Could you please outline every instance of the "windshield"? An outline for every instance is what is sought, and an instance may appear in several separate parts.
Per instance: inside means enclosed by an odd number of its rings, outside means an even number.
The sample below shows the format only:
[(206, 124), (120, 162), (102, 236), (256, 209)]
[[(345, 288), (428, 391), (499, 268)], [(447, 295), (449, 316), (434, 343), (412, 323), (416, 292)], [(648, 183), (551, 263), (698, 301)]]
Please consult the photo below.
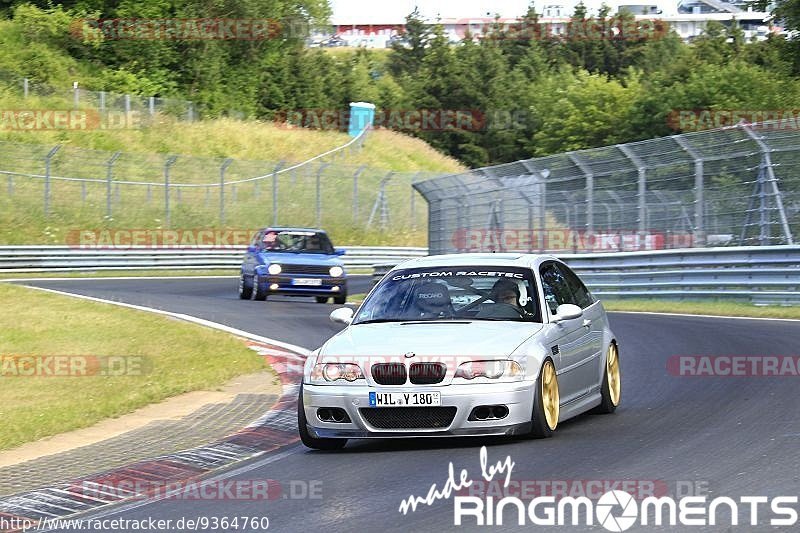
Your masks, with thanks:
[(407, 321), (467, 320), (496, 320), (541, 322), (533, 277), (530, 269), (512, 267), (458, 266), (398, 270), (385, 277), (359, 309), (353, 324), (376, 322)]
[(276, 252), (295, 253), (305, 253), (334, 254), (334, 249), (330, 240), (326, 234), (320, 232), (288, 231), (281, 231), (267, 230), (260, 237), (260, 242), (257, 244), (262, 251), (272, 253)]

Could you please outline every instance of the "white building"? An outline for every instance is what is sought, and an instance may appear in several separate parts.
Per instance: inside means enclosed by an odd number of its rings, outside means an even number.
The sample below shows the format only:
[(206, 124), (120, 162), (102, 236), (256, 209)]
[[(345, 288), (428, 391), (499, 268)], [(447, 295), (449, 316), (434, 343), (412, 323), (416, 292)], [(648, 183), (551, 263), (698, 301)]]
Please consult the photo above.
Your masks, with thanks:
[[(715, 0), (680, 0), (667, 3), (643, 0), (612, 0), (607, 2), (613, 15), (623, 10), (635, 15), (637, 20), (660, 20), (665, 22), (685, 40), (690, 41), (703, 33), (708, 22), (717, 21), (727, 25), (733, 20), (737, 20), (744, 31), (746, 39), (764, 40), (772, 31), (780, 32), (781, 28), (771, 28), (769, 13), (751, 11), (745, 5), (746, 0), (736, 0), (732, 3)], [(413, 0), (399, 0), (395, 2), (367, 4), (374, 7), (359, 11), (345, 10), (336, 12), (336, 6), (348, 0), (333, 0), (334, 14), (332, 20), (336, 33), (350, 45), (372, 48), (383, 48), (389, 45), (389, 38), (402, 32), (406, 15), (412, 11), (417, 2)], [(432, 23), (440, 23), (452, 42), (460, 41), (467, 32), (479, 37), (484, 28), (494, 23), (498, 14), (501, 22), (512, 23), (527, 10), (528, 0), (506, 0), (494, 3), (483, 0), (459, 0), (455, 5), (446, 2), (420, 2), (420, 14)], [(577, 3), (564, 0), (552, 0), (539, 6), (541, 30), (556, 36), (564, 32)], [(590, 16), (595, 15), (601, 2), (597, 0), (585, 1)], [(491, 9), (502, 10), (495, 14)]]

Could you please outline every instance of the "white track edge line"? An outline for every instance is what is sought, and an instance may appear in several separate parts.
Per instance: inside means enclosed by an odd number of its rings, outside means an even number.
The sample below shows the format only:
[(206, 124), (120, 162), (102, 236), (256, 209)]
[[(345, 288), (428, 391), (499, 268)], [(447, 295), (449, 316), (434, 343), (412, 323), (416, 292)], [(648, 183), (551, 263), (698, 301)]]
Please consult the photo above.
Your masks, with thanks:
[(95, 302), (104, 303), (137, 310), (149, 312), (178, 319), (225, 332), (234, 335), (258, 342), (269, 344), (282, 348), (293, 351), (306, 356), (310, 354), (311, 350), (295, 345), (251, 333), (219, 323), (185, 314), (172, 312), (150, 307), (109, 300), (101, 298), (46, 288), (33, 286), (26, 286), (27, 288), (76, 298)]

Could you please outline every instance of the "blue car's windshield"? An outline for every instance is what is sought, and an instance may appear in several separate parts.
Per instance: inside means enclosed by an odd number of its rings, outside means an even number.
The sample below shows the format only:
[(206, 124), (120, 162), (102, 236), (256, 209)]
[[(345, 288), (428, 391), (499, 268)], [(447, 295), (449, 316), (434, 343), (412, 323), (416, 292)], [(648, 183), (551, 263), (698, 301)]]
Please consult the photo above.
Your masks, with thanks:
[(366, 300), (355, 317), (354, 324), (399, 321), (473, 320), (541, 321), (534, 279), (530, 269), (500, 266), (458, 266), (409, 269), (396, 271), (385, 277)]
[(308, 253), (325, 254), (329, 255), (335, 253), (334, 248), (329, 238), (325, 233), (305, 231), (284, 231), (276, 230), (274, 231), (266, 231), (261, 239), (259, 247), (262, 251), (270, 253)]

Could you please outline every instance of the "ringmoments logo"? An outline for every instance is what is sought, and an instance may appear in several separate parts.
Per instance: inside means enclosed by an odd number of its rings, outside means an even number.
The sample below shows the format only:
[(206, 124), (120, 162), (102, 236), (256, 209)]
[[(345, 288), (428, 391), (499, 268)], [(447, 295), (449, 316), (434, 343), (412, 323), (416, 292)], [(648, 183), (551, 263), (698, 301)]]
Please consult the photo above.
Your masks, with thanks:
[(705, 495), (692, 495), (680, 497), (649, 495), (639, 500), (628, 491), (616, 488), (605, 491), (595, 500), (585, 496), (570, 496), (538, 495), (527, 501), (517, 496), (483, 496), (465, 495), (474, 484), (489, 484), (502, 482), (502, 488), (507, 491), (512, 483), (511, 476), (515, 465), (510, 456), (490, 464), (485, 446), (480, 449), (480, 477), (473, 478), (467, 469), (460, 469), (457, 474), (452, 461), (448, 467), (448, 477), (442, 485), (432, 484), (425, 496), (410, 495), (401, 502), (398, 511), (405, 515), (421, 506), (431, 506), (440, 500), (453, 499), (453, 518), (455, 526), (479, 526), (512, 525), (527, 526), (600, 525), (606, 530), (614, 532), (626, 531), (635, 525), (678, 526), (732, 526), (745, 525), (796, 526), (798, 521), (798, 496), (742, 496), (737, 499), (722, 496), (711, 499)]
[[(710, 500), (705, 496), (691, 496), (677, 499), (670, 497), (649, 497), (639, 502), (630, 493), (620, 490), (613, 490), (603, 494), (596, 502), (586, 497), (566, 497), (558, 499), (552, 496), (536, 497), (527, 504), (517, 497), (507, 497), (496, 500), (490, 496), (485, 499), (468, 496), (457, 496), (454, 500), (454, 525), (470, 525), (485, 526), (509, 524), (543, 526), (583, 525), (590, 526), (597, 524), (609, 531), (618, 532), (626, 531), (635, 525), (682, 526), (750, 525), (793, 526), (798, 523), (798, 496), (783, 496), (772, 498), (764, 496), (744, 496), (737, 499), (726, 497), (717, 497)], [(749, 521), (741, 518), (749, 513)]]

